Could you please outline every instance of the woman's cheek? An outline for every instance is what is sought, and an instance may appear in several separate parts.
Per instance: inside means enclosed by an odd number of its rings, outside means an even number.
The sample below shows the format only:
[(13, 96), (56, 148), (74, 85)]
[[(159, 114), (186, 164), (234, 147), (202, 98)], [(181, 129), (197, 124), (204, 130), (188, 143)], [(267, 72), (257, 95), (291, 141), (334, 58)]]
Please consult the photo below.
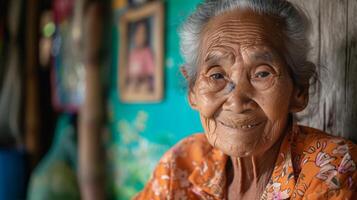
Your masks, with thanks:
[(222, 94), (221, 95), (222, 91), (218, 88), (214, 87), (210, 82), (208, 78), (202, 78), (198, 80), (197, 79), (195, 90), (196, 99), (198, 107), (200, 114), (207, 118), (213, 118), (215, 113), (219, 110), (223, 103), (226, 97)]
[(217, 135), (216, 131), (217, 127), (216, 121), (212, 118), (207, 118), (201, 115), (202, 116), (200, 116), (203, 127), (208, 140), (211, 144), (214, 147), (217, 140)]
[(288, 112), (289, 105), (291, 97), (292, 89), (291, 83), (288, 81), (276, 81), (276, 84), (272, 85), (274, 86), (268, 90), (264, 91), (258, 92), (257, 97), (257, 101), (259, 105), (269, 120), (269, 121), (273, 122), (275, 121), (284, 120), (289, 113)]

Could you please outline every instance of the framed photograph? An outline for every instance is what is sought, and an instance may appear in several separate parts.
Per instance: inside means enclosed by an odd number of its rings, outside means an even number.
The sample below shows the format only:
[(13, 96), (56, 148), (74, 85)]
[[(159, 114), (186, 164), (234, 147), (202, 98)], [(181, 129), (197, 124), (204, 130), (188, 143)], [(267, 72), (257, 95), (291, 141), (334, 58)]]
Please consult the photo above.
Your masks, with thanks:
[(164, 16), (163, 4), (160, 2), (152, 2), (134, 9), (129, 9), (120, 19), (120, 27), (119, 25), (120, 37), (119, 64), (118, 68), (119, 78), (119, 93), (121, 101), (129, 103), (147, 103), (158, 102), (162, 99), (163, 93), (163, 35)]

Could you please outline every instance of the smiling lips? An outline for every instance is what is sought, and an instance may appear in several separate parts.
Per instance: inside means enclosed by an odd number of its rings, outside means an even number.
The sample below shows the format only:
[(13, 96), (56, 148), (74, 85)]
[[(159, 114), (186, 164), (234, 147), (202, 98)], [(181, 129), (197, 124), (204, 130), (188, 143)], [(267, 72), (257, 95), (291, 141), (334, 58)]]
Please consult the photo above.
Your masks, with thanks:
[(252, 122), (247, 122), (249, 121), (243, 122), (234, 122), (233, 120), (229, 120), (221, 121), (223, 120), (218, 120), (221, 124), (227, 127), (234, 129), (239, 129), (248, 130), (256, 127), (260, 125), (261, 124), (263, 123), (261, 122), (256, 122), (258, 121)]

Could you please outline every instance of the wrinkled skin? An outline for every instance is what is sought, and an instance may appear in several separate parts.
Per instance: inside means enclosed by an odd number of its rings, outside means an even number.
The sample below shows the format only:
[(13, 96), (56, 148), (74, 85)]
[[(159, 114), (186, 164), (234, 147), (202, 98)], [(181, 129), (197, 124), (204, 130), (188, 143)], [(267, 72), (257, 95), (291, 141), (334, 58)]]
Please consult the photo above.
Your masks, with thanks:
[(270, 16), (264, 16), (256, 14), (248, 10), (235, 10), (215, 17), (208, 22), (201, 35), (198, 72), (197, 78), (193, 86), (190, 90), (189, 99), (192, 107), (199, 111), (202, 124), (209, 142), (213, 146), (221, 150), (231, 157), (232, 169), (226, 173), (232, 177), (229, 184), (228, 193), (228, 199), (259, 199), (271, 175), (280, 145), (282, 139), (287, 128), (289, 114), (302, 110), (306, 106), (307, 98), (306, 90), (297, 89), (294, 85), (287, 65), (281, 55), (285, 48), (283, 42), (280, 24), (278, 20)]

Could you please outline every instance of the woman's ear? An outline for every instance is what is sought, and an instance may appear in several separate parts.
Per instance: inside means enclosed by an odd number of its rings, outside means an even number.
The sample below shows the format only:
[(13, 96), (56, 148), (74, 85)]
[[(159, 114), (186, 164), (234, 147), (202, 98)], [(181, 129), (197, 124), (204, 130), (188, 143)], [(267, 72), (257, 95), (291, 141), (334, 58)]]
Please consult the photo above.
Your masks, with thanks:
[(180, 69), (181, 73), (186, 80), (188, 80), (188, 73), (184, 66), (181, 66)]
[[(193, 109), (197, 110), (196, 97), (196, 95), (193, 88), (190, 87), (192, 86), (189, 86), (188, 99), (190, 105)], [(181, 73), (186, 80), (187, 81), (189, 81), (189, 78), (188, 73), (185, 67), (183, 66), (181, 67), (180, 68)]]
[(194, 91), (192, 91), (194, 90), (190, 88), (189, 91), (188, 97), (189, 103), (192, 109), (198, 110), (197, 103), (196, 95)]
[(305, 87), (294, 87), (294, 88), (290, 105), (289, 111), (292, 113), (296, 113), (301, 111), (305, 109), (308, 103), (309, 99), (309, 87), (307, 86)]

